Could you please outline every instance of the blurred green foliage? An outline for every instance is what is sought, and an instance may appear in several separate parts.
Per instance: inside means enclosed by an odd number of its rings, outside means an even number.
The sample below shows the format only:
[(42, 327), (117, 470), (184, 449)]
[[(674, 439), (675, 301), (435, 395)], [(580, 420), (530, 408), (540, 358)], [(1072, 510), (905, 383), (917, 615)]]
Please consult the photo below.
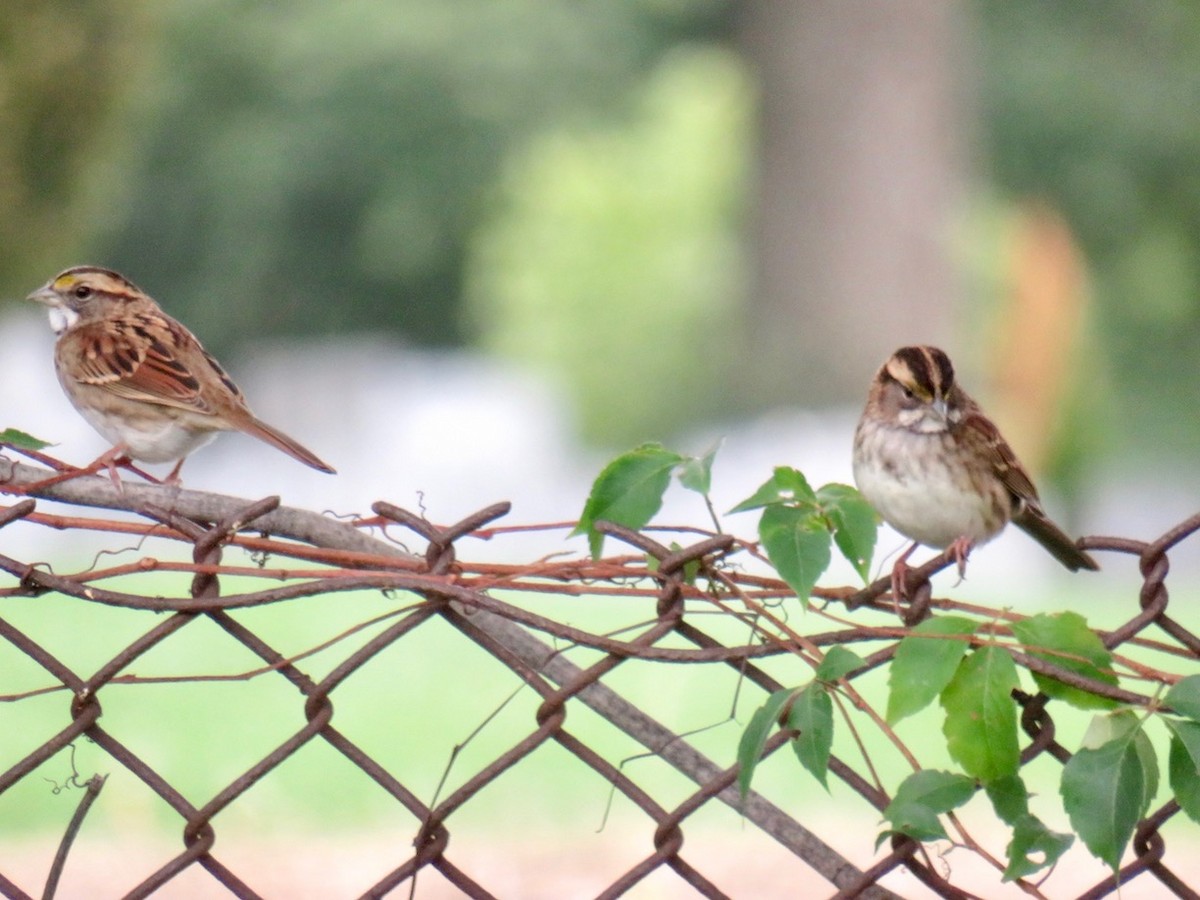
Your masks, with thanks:
[(1195, 415), (1195, 385), (1200, 376), (1200, 103), (1200, 5), (1185, 3), (1130, 4), (1119, 0), (1012, 0), (1003, 4), (978, 0), (973, 5), (979, 30), (984, 146), (995, 186), (1012, 197), (1044, 197), (1064, 212), (1082, 242), (1089, 262), (1098, 316), (1098, 354), (1086, 364), (1097, 372), (1089, 378), (1096, 393), (1112, 387), (1113, 414), (1137, 450), (1190, 450), (1200, 438), (1200, 422)]
[[(656, 436), (726, 410), (732, 340), (749, 282), (741, 247), (756, 107), (750, 66), (732, 54), (738, 7), (727, 0), (575, 0), (569, 3), (410, 0), (301, 1), (276, 5), (230, 0), (82, 0), (70, 6), (10, 0), (0, 27), (0, 231), (5, 247), (0, 274), (6, 296), (20, 295), (64, 265), (93, 261), (124, 269), (221, 353), (251, 334), (389, 331), (426, 344), (455, 344), (469, 338), (543, 368), (581, 400), (588, 435), (619, 444)], [(975, 47), (963, 54), (978, 106), (983, 194), (1000, 202), (1041, 196), (1066, 213), (1089, 255), (1097, 306), (1096, 394), (1109, 395), (1127, 434), (1144, 434), (1147, 447), (1188, 448), (1200, 437), (1190, 387), (1200, 374), (1200, 104), (1200, 6), (1176, 2), (1131, 5), (1123, 0), (970, 0)]]
[(113, 114), (125, 100), (143, 62), (137, 47), (149, 30), (137, 0), (80, 0), (71, 4), (69, 13), (57, 4), (36, 0), (6, 0), (0, 8), (0, 213), (0, 283), (28, 291), (76, 258), (70, 255), (95, 233), (96, 223), (106, 219), (109, 199), (104, 187), (108, 167), (120, 152), (124, 138), (112, 126)]
[(390, 330), (433, 345), (461, 341), (459, 309), (466, 245), (488, 191), (514, 142), (570, 111), (601, 111), (628, 90), (645, 67), (683, 35), (710, 27), (721, 5), (710, 0), (641, 0), (620, 4), (591, 0), (562, 4), (477, 0), (359, 0), (259, 4), (228, 0), (177, 0), (160, 6), (161, 46), (157, 70), (132, 133), (139, 135), (139, 155), (127, 174), (127, 198), (102, 244), (102, 257), (127, 269), (217, 348), (243, 334)]
[(669, 55), (635, 96), (623, 123), (575, 123), (537, 137), (507, 168), (492, 215), (481, 230), (471, 272), (470, 301), (484, 344), (514, 359), (526, 361), (565, 382), (580, 404), (583, 433), (594, 441), (611, 444), (667, 435), (687, 423), (727, 413), (731, 396), (726, 388), (747, 271), (741, 240), (751, 152), (749, 118), (753, 102), (751, 84), (739, 60), (730, 51), (700, 49)]

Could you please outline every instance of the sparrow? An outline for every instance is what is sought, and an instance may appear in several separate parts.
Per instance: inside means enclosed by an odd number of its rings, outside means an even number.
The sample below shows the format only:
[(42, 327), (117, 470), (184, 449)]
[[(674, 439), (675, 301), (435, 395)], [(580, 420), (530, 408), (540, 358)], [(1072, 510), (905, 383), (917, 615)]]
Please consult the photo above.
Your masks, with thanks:
[(928, 346), (908, 346), (896, 350), (875, 374), (854, 438), (853, 473), (860, 492), (890, 526), (914, 542), (898, 560), (892, 574), (893, 596), (902, 595), (907, 558), (919, 544), (951, 550), (962, 575), (970, 549), (995, 537), (1010, 521), (1029, 534), (1069, 570), (1097, 570), (1099, 565), (1046, 515), (1032, 480), (995, 424), (983, 413), (977, 403), (956, 383), (952, 362), (942, 350)]
[(27, 297), (46, 306), (56, 338), (55, 367), (61, 386), (74, 407), (113, 447), (88, 468), (93, 472), (107, 465), (114, 483), (120, 486), (115, 466), (130, 459), (151, 463), (178, 461), (166, 482), (176, 483), (184, 458), (223, 431), (241, 431), (269, 444), (310, 467), (329, 474), (336, 471), (295, 440), (254, 416), (236, 384), (189, 330), (164, 312), (150, 296), (116, 271), (94, 266), (79, 266), (65, 270)]

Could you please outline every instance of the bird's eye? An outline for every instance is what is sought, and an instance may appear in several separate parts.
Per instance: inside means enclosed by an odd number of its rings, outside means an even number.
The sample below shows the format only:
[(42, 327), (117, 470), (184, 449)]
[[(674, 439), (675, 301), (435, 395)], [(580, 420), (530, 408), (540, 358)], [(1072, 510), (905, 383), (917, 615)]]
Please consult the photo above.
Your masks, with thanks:
[(87, 299), (92, 293), (92, 287), (82, 284), (76, 286), (73, 291), (74, 295), (79, 299)]
[(906, 399), (913, 400), (917, 398), (913, 390), (907, 386), (901, 385), (902, 390)]

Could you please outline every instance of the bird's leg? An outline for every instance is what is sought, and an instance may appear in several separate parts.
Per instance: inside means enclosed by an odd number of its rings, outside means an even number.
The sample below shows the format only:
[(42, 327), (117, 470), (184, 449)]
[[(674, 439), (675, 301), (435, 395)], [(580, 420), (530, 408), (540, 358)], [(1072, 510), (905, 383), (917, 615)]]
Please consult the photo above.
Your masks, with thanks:
[(124, 495), (123, 484), (119, 476), (117, 468), (121, 461), (131, 462), (124, 448), (118, 445), (101, 455), (89, 468), (107, 467), (110, 479), (119, 494)]
[(118, 493), (124, 494), (123, 483), (117, 471), (119, 467), (127, 468), (150, 481), (157, 481), (152, 476), (133, 465), (126, 448), (119, 445), (111, 448), (86, 466), (81, 468), (72, 468), (41, 480), (24, 485), (21, 489), (25, 493), (42, 489), (80, 477), (95, 474), (104, 469), (108, 470), (109, 476)]
[(176, 486), (181, 484), (181, 480), (179, 473), (186, 458), (186, 456), (180, 458), (169, 474), (163, 479), (162, 484), (170, 486)]
[(891, 575), (891, 588), (893, 599), (893, 604), (898, 608), (900, 600), (905, 599), (907, 595), (906, 581), (909, 568), (907, 560), (920, 544), (913, 542), (897, 559), (893, 567)]
[[(907, 599), (907, 577), (909, 569), (907, 561), (911, 554), (915, 551), (919, 544), (915, 541), (899, 557), (894, 564), (891, 575), (891, 588), (893, 599), (893, 603), (897, 608), (901, 600)], [(947, 548), (957, 568), (960, 579), (964, 578), (967, 559), (974, 545), (974, 540), (964, 536), (952, 542)]]
[(115, 473), (115, 467), (125, 453), (124, 447), (113, 447), (84, 468), (71, 468), (44, 479), (24, 485), (21, 489), (25, 492), (42, 489), (83, 476), (95, 474), (106, 467), (110, 469), (110, 476), (120, 490), (119, 480)]
[(116, 445), (104, 453), (89, 465), (75, 474), (79, 475), (96, 473), (102, 469), (107, 468), (110, 479), (114, 487), (120, 495), (124, 496), (124, 486), (118, 472), (118, 467), (123, 466), (136, 471), (132, 465), (132, 460), (128, 453), (127, 448), (122, 445)]
[(966, 536), (963, 536), (958, 538), (949, 545), (948, 550), (952, 556), (956, 564), (960, 580), (965, 579), (965, 573), (966, 563), (970, 552), (974, 545), (974, 541)]

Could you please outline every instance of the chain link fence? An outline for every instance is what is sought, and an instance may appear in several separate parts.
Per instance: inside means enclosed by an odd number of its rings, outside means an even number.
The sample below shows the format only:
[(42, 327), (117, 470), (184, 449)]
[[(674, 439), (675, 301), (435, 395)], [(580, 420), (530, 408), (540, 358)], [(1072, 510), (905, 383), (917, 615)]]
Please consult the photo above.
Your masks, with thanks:
[[(635, 817), (620, 826), (640, 850), (615, 864), (588, 896), (749, 896), (705, 844), (685, 840), (706, 811), (724, 806), (732, 820), (776, 845), (796, 865), (775, 872), (783, 895), (891, 898), (911, 890), (946, 897), (994, 896), (976, 882), (965, 885), (959, 862), (901, 836), (873, 852), (871, 827), (844, 834), (844, 819), (804, 800), (820, 792), (794, 778), (740, 796), (733, 756), (737, 730), (686, 730), (631, 685), (672, 696), (684, 683), (718, 684), (710, 705), (754, 709), (766, 695), (810, 677), (827, 647), (853, 645), (867, 662), (839, 684), (839, 693), (856, 712), (878, 720), (866, 683), (890, 662), (907, 627), (936, 610), (963, 606), (931, 595), (928, 577), (950, 562), (942, 556), (915, 570), (911, 602), (894, 608), (884, 579), (865, 589), (821, 589), (803, 617), (785, 585), (756, 563), (757, 546), (731, 536), (690, 529), (639, 532), (605, 526), (617, 554), (598, 559), (554, 555), (528, 564), (471, 563), (466, 541), (512, 535), (501, 503), (446, 527), (381, 501), (366, 518), (348, 520), (280, 506), (277, 497), (255, 502), (153, 485), (128, 484), (119, 492), (104, 478), (84, 478), (38, 488), (47, 470), (0, 458), (0, 478), (11, 494), (32, 493), (0, 511), (0, 539), (18, 523), (104, 535), (136, 560), (100, 555), (84, 570), (64, 575), (46, 563), (0, 555), (0, 568), (11, 577), (0, 588), (0, 635), (22, 664), (20, 686), (0, 680), (0, 714), (11, 723), (0, 735), (0, 820), (6, 796), (22, 790), (23, 804), (50, 804), (58, 797), (42, 773), (88, 741), (113, 770), (130, 775), (167, 807), (183, 844), (143, 870), (121, 867), (124, 884), (89, 896), (193, 896), (170, 888), (202, 872), (207, 896), (273, 897), (233, 838), (218, 842), (225, 818), (239, 808), (266, 833), (276, 824), (264, 789), (296, 755), (315, 744), (357, 770), (392, 817), (386, 851), (371, 861), (370, 878), (345, 896), (515, 896), (476, 861), (472, 844), (455, 841), (457, 824), (517, 767), (544, 765), (547, 746), (594, 774)], [(277, 699), (302, 724), (199, 800), (141, 740), (146, 723), (105, 709), (131, 709), (130, 693), (170, 692), (186, 707), (189, 689), (216, 678), (230, 686), (229, 719), (239, 718), (238, 691), (271, 679), (281, 684)], [(371, 713), (404, 742), (458, 741), (465, 724), (404, 718), (404, 683), (377, 681), (382, 661), (403, 656), (436, 633), (446, 648), (424, 677), (449, 689), (462, 677), (462, 658), (485, 653), (496, 681), (526, 701), (500, 741), (484, 739), (491, 712), (469, 739), (475, 758), (466, 771), (456, 748), (437, 791), (417, 782), (383, 745), (360, 738), (340, 699), (352, 682), (369, 685)], [(1107, 648), (1152, 653), (1182, 668), (1200, 657), (1200, 639), (1168, 613), (1169, 552), (1200, 527), (1196, 516), (1151, 543), (1094, 537), (1087, 548), (1136, 557), (1142, 577), (1135, 616), (1102, 636)], [(1171, 854), (1162, 828), (1181, 812), (1172, 799), (1141, 821), (1124, 867), (1071, 896), (1198, 896), (1187, 883), (1188, 853)], [(64, 658), (40, 629), (14, 624), (13, 604), (59, 595), (95, 607), (141, 611), (138, 628), (116, 648), (88, 646), (87, 659)], [(87, 826), (114, 789), (99, 775), (76, 778), (78, 804), (53, 859), (36, 881), (0, 852), (0, 893), (9, 898), (50, 897), (92, 835)], [(217, 630), (256, 661), (241, 671), (151, 675), (138, 669), (175, 635), (201, 627)], [(870, 753), (839, 745), (830, 761), (838, 804), (852, 803), (877, 823), (895, 773), (877, 772)], [(253, 614), (338, 597), (351, 621), (298, 650), (283, 646)], [(1071, 754), (1056, 736), (1056, 703), (1021, 692), (1024, 767), (1064, 764)], [(1017, 663), (1123, 702), (1147, 707), (1151, 697), (1083, 678), (1019, 653)], [(43, 734), (15, 728), (14, 709), (54, 703), (61, 724)], [(594, 868), (605, 863), (579, 842), (553, 849), (571, 866)], [(385, 597), (388, 611), (356, 621), (355, 597)], [(963, 841), (998, 886), (1003, 865), (972, 841)], [(200, 738), (186, 766), (209, 767), (215, 749)], [(795, 735), (777, 729), (763, 754), (774, 756)], [(1017, 885), (1032, 896), (1059, 896), (1046, 883)], [(622, 736), (621, 752), (593, 737), (602, 729)], [(163, 593), (166, 577), (190, 578), (189, 589)], [(576, 812), (593, 827), (601, 800)], [(674, 771), (639, 766), (639, 753)], [(576, 624), (600, 609), (603, 625)], [(1017, 616), (991, 609), (998, 622)]]

